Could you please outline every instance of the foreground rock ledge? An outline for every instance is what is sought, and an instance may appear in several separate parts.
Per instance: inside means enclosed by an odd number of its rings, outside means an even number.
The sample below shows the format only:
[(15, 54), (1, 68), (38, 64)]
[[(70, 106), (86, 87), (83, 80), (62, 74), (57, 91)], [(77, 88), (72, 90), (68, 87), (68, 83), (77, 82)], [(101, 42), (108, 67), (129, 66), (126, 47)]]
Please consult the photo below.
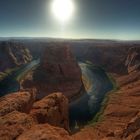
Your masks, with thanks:
[(30, 92), (26, 91), (24, 91), (20, 92), (20, 91), (16, 93), (12, 93), (3, 97), (0, 98), (0, 116), (3, 116), (11, 112), (16, 110), (20, 112), (29, 113), (29, 111), (30, 111), (35, 100), (35, 93), (32, 89)]
[(30, 129), (31, 127), (32, 126), (38, 123), (32, 118), (32, 117), (27, 114), (18, 112), (19, 111), (14, 111), (2, 117), (0, 117), (0, 140), (13, 140), (18, 136), (24, 132), (26, 130)]
[(68, 116), (69, 118), (68, 107), (68, 99), (61, 93), (54, 93), (50, 95), (37, 102), (36, 101), (33, 105), (33, 107), (30, 113), (33, 118), (35, 118), (38, 122), (39, 123), (48, 123), (52, 125), (61, 127), (67, 129), (65, 130), (69, 130), (69, 120)]
[(40, 125), (36, 125), (34, 126), (29, 130), (25, 132), (16, 139), (18, 140), (71, 140), (70, 136), (69, 136), (68, 132), (61, 128), (51, 126), (48, 124), (44, 124)]
[(2, 117), (0, 117), (0, 125), (3, 126), (1, 125), (7, 126), (20, 125), (26, 128), (27, 129), (31, 128), (31, 126), (37, 124), (37, 122), (29, 115), (25, 113), (23, 113), (16, 111), (14, 111)]

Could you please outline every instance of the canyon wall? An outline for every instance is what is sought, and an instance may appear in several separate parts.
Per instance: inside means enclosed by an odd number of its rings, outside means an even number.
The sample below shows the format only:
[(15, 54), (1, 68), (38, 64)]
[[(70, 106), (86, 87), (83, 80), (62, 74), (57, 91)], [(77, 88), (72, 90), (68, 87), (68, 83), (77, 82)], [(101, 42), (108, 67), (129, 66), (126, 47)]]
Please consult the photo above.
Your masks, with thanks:
[(70, 100), (71, 100), (84, 93), (84, 87), (82, 81), (82, 75), (81, 70), (74, 56), (71, 52), (70, 47), (67, 46), (63, 44), (57, 44), (59, 45), (47, 47), (44, 52), (41, 58), (39, 67), (29, 76), (30, 78), (27, 77), (21, 84), (22, 88), (27, 88), (36, 87), (38, 92), (38, 95), (37, 95), (39, 99), (42, 98), (50, 93), (55, 92), (62, 92)]
[(32, 57), (28, 49), (21, 44), (20, 43), (10, 42), (0, 42), (0, 72), (3, 72), (8, 69), (14, 68), (18, 66), (20, 66), (29, 62), (32, 60)]

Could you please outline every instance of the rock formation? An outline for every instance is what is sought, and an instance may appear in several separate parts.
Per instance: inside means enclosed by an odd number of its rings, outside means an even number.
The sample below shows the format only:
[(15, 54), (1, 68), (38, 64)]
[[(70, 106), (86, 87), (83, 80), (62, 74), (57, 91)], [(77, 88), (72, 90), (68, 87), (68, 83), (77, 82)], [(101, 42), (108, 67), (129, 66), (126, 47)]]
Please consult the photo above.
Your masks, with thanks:
[(24, 113), (18, 112), (19, 111), (14, 111), (10, 113), (9, 113), (4, 116), (0, 117), (0, 125), (10, 126), (15, 125), (22, 125), (24, 127), (29, 129), (32, 125), (36, 124), (35, 120), (30, 116)]
[(128, 68), (128, 73), (130, 73), (134, 71), (139, 69), (140, 71), (140, 48), (138, 47), (133, 47), (129, 49), (127, 59), (125, 64)]
[(26, 48), (22, 45), (17, 43), (11, 42), (1, 42), (0, 45), (0, 72), (4, 72), (5, 70), (13, 68), (17, 66), (22, 66), (20, 65), (25, 64), (31, 61), (32, 59), (32, 57), (28, 49)]
[(61, 127), (67, 129), (65, 130), (69, 130), (69, 120), (68, 116), (69, 118), (68, 109), (68, 101), (66, 97), (61, 93), (55, 93), (50, 95), (46, 97), (45, 97), (41, 100), (34, 103), (33, 106), (33, 107), (30, 113), (33, 118), (35, 118), (38, 122), (39, 123), (48, 123), (52, 125)]
[(16, 138), (26, 130), (25, 128), (20, 125), (12, 125), (10, 126), (0, 125), (0, 139), (3, 140), (16, 140)]
[(81, 46), (79, 45), (72, 47), (72, 49), (74, 53), (78, 60), (83, 61), (87, 60), (92, 62), (94, 64), (101, 66), (105, 68), (107, 72), (119, 74), (123, 75), (131, 72), (139, 68), (140, 66), (140, 45), (135, 45), (129, 44), (127, 45), (122, 43), (118, 44), (117, 43), (115, 44), (111, 44), (95, 45), (90, 44), (86, 46)]
[(35, 92), (33, 91), (30, 92), (26, 91), (25, 92), (21, 92), (13, 93), (10, 94), (0, 98), (0, 116), (3, 116), (11, 112), (17, 110), (15, 111), (25, 112), (23, 113), (28, 113), (32, 107), (33, 104), (35, 100)]
[(84, 89), (82, 81), (82, 76), (80, 68), (75, 58), (72, 54), (69, 47), (63, 44), (58, 44), (57, 46), (53, 46), (47, 47), (45, 51), (42, 56), (40, 65), (37, 69), (33, 74), (33, 80), (25, 79), (21, 86), (26, 89), (27, 88), (36, 87), (38, 91), (38, 93), (37, 98), (40, 99), (52, 92), (61, 92), (70, 100), (77, 97), (78, 96), (84, 92)]
[(125, 129), (124, 128), (123, 137), (121, 138), (125, 139), (129, 139), (127, 140), (132, 139), (136, 140), (140, 139), (140, 111), (135, 117), (131, 119), (131, 120), (127, 125)]
[(30, 116), (24, 113), (18, 112), (19, 111), (14, 111), (10, 113), (9, 113), (4, 116), (0, 117), (0, 139), (3, 140), (8, 140), (12, 139), (11, 140), (15, 139), (15, 138), (26, 130), (32, 128), (30, 127), (36, 124), (36, 121)]
[(30, 130), (26, 131), (21, 135), (16, 139), (18, 140), (71, 140), (70, 136), (69, 136), (68, 132), (63, 129), (58, 127), (54, 127), (47, 124), (43, 124), (41, 125), (37, 125), (32, 127)]
[[(0, 98), (0, 139), (3, 140), (12, 140), (19, 139), (17, 140), (28, 139), (36, 139), (41, 140), (42, 138), (47, 139), (53, 139), (51, 140), (59, 139), (61, 140), (70, 139), (70, 137), (67, 131), (69, 131), (68, 106), (68, 99), (61, 93), (53, 93), (39, 101), (36, 101), (35, 96), (36, 95), (34, 90), (30, 90), (32, 91), (21, 91), (16, 93), (12, 93), (9, 95), (4, 96)], [(59, 126), (57, 127), (52, 127), (54, 126)], [(38, 125), (41, 124), (43, 125)]]
[[(114, 46), (108, 47), (103, 46), (95, 49), (95, 47), (81, 48), (77, 51), (78, 53), (77, 58), (88, 60), (96, 64), (104, 67), (113, 77), (116, 81), (118, 89), (109, 94), (109, 99), (103, 112), (100, 121), (93, 126), (91, 125), (85, 127), (75, 134), (74, 133), (71, 137), (66, 130), (69, 130), (68, 115), (68, 101), (64, 95), (68, 97), (70, 101), (80, 95), (84, 90), (81, 78), (81, 72), (76, 60), (70, 52), (70, 48), (63, 45), (60, 45), (52, 47), (48, 47), (43, 54), (40, 65), (37, 69), (33, 71), (25, 78), (21, 84), (25, 88), (31, 88), (35, 87), (37, 90), (37, 101), (35, 101), (34, 91), (32, 94), (27, 91), (20, 92), (5, 96), (0, 99), (0, 138), (3, 140), (7, 139), (8, 140), (35, 140), (33, 139), (40, 140), (44, 139), (49, 140), (97, 140), (140, 140), (140, 88), (139, 53), (139, 47), (135, 48), (131, 45), (127, 47), (118, 46), (114, 48)], [(50, 94), (54, 92), (58, 93)]]
[(72, 47), (72, 49), (74, 53), (78, 60), (83, 61), (89, 61), (98, 66), (100, 66), (104, 68), (107, 72), (121, 74), (126, 74), (127, 72), (127, 70), (125, 64), (126, 59), (129, 46), (125, 46), (116, 44), (108, 44), (96, 45), (88, 44), (90, 45), (81, 46), (79, 45)]

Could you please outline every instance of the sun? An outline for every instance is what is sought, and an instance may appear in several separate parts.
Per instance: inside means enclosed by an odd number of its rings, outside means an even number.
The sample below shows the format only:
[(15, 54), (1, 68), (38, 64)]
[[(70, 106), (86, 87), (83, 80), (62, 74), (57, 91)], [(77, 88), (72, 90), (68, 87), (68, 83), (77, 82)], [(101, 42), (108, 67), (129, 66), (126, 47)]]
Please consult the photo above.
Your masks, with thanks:
[(56, 19), (63, 23), (68, 21), (72, 16), (74, 11), (74, 5), (72, 0), (53, 0), (52, 5), (51, 9), (52, 8), (53, 15), (54, 13), (55, 18), (58, 18)]

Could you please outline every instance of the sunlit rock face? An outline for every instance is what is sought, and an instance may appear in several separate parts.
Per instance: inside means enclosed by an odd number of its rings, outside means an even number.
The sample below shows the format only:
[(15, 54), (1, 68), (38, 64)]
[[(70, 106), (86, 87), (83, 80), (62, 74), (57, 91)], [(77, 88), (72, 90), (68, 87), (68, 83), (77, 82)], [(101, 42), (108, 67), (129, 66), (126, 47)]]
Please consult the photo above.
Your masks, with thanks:
[(44, 79), (40, 79), (43, 80), (45, 79), (45, 81), (50, 83), (51, 82), (53, 83), (61, 81), (63, 82), (63, 81), (68, 79), (69, 80), (73, 80), (80, 81), (81, 79), (81, 71), (77, 63), (75, 58), (72, 54), (69, 47), (67, 46), (60, 45), (56, 46), (48, 47), (45, 51), (43, 56), (42, 57), (41, 62), (41, 66), (43, 70), (45, 70), (46, 73)]
[(17, 43), (9, 42), (1, 42), (0, 45), (0, 71), (5, 71), (7, 69), (13, 68), (17, 66), (22, 66), (20, 65), (25, 64), (31, 61), (32, 59), (32, 57), (28, 49), (26, 48), (22, 45)]
[[(35, 95), (33, 91), (29, 91), (27, 92), (19, 91), (21, 92), (13, 93), (14, 94), (4, 96), (0, 98), (0, 140), (11, 140), (20, 139), (18, 140), (25, 139), (23, 140), (32, 139), (37, 139), (39, 140), (46, 139), (57, 140), (55, 139), (63, 140), (70, 139), (70, 137), (67, 131), (69, 131), (68, 107), (68, 99), (61, 93), (53, 93), (39, 101), (35, 101)], [(56, 126), (58, 127), (53, 127)]]
[(40, 66), (33, 72), (33, 76), (31, 81), (31, 78), (26, 80), (22, 83), (22, 87), (25, 88), (29, 88), (33, 86), (34, 86), (37, 88), (38, 92), (37, 98), (40, 99), (49, 94), (53, 92), (62, 92), (65, 96), (69, 98), (69, 100), (75, 98), (83, 93), (84, 89), (82, 81), (82, 75), (81, 70), (76, 60), (76, 59), (71, 52), (69, 47), (64, 44), (58, 44), (57, 46), (53, 46), (47, 47), (43, 54), (41, 58)]
[(135, 71), (139, 69), (140, 69), (140, 48), (138, 47), (133, 47), (129, 49), (127, 58), (126, 63), (125, 63), (128, 68), (128, 73)]
[(7, 114), (16, 110), (17, 111), (18, 111), (22, 112), (27, 113), (29, 112), (31, 108), (33, 103), (34, 103), (36, 95), (37, 94), (33, 91), (27, 92), (29, 91), (19, 92), (21, 91), (14, 93), (12, 93), (10, 94), (0, 98), (0, 116), (3, 116)]
[(65, 130), (69, 130), (69, 120), (68, 115), (69, 117), (68, 108), (68, 101), (66, 97), (61, 93), (54, 93), (50, 95), (45, 97), (41, 100), (34, 103), (32, 108), (30, 112), (31, 116), (37, 120), (37, 122), (42, 124), (44, 123), (48, 123), (54, 126), (58, 126), (67, 129)]
[(8, 127), (16, 125), (20, 125), (26, 129), (30, 129), (31, 126), (37, 124), (37, 122), (29, 115), (25, 113), (23, 113), (16, 111), (12, 111), (14, 112), (9, 113), (4, 116), (0, 117), (0, 126), (6, 126)]

